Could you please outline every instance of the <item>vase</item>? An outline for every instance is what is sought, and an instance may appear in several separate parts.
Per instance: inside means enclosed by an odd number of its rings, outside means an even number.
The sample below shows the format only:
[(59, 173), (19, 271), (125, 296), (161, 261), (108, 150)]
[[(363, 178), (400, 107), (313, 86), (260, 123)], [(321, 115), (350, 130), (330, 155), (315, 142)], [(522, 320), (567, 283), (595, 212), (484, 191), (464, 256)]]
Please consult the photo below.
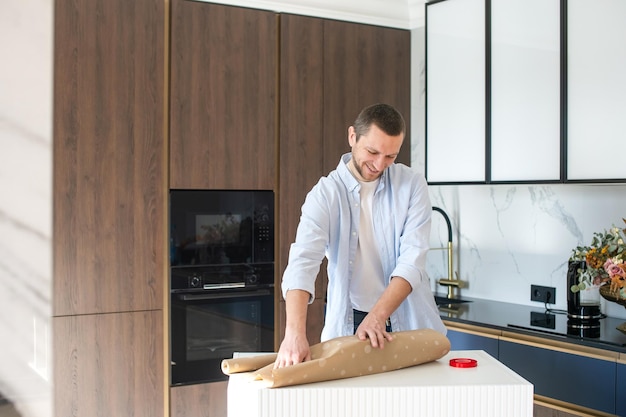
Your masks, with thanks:
[[(601, 296), (608, 301), (616, 303), (621, 305), (626, 308), (626, 291), (623, 289), (619, 289), (612, 291), (609, 285), (603, 285), (599, 291)], [(626, 322), (618, 326), (617, 329), (622, 332), (626, 334)]]
[(567, 294), (568, 316), (568, 325), (583, 325), (590, 322), (595, 323), (602, 317), (600, 309), (600, 292), (598, 286), (590, 286), (583, 290), (575, 292), (571, 292), (571, 287), (579, 284), (579, 269), (586, 270), (586, 261), (569, 261), (567, 275)]

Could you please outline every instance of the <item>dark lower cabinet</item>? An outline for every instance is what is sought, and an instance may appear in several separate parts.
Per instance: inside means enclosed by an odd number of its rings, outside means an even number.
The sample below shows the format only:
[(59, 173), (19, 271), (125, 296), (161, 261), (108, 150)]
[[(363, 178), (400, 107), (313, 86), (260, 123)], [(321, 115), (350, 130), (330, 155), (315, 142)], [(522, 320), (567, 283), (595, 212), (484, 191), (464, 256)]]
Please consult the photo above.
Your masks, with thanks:
[(626, 363), (618, 363), (617, 366), (616, 391), (616, 408), (615, 412), (618, 416), (622, 417), (626, 417), (626, 395), (622, 394), (626, 391)]
[[(518, 374), (532, 383), (536, 394), (612, 414), (616, 413), (616, 388), (625, 387), (616, 382), (616, 362), (583, 356), (516, 343), (500, 340), (499, 347), (499, 360)], [(622, 381), (626, 378), (622, 369)]]
[(501, 335), (477, 334), (478, 330), (474, 331), (466, 331), (458, 329), (448, 329), (447, 336), (451, 343), (451, 350), (483, 350), (496, 358), (505, 365), (533, 384), (535, 394), (592, 410), (596, 410), (622, 417), (626, 417), (626, 397), (622, 394), (626, 385), (626, 363), (609, 358), (593, 357), (583, 354), (576, 354), (576, 345), (571, 345), (572, 353), (553, 349), (546, 345), (546, 348), (526, 343), (513, 341), (509, 336), (505, 338)]
[(452, 330), (448, 330), (447, 336), (451, 343), (451, 350), (483, 350), (495, 358), (498, 358), (499, 354), (499, 341), (497, 337), (490, 337)]

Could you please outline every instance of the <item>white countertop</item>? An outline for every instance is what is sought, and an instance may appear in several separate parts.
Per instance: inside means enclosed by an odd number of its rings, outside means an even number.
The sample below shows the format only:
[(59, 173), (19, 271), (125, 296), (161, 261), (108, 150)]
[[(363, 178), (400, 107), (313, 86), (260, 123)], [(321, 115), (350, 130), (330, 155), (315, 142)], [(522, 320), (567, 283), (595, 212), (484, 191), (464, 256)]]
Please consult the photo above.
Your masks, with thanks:
[[(250, 381), (249, 374), (236, 374), (230, 376), (228, 388), (228, 417), (337, 417), (366, 416), (412, 417), (416, 416), (461, 417), (533, 417), (533, 385), (483, 351), (474, 350), (469, 351), (452, 351), (437, 361), (399, 370), (372, 375), (271, 389), (266, 387), (261, 381)], [(479, 365), (474, 368), (454, 368), (449, 365), (450, 358), (475, 358)]]

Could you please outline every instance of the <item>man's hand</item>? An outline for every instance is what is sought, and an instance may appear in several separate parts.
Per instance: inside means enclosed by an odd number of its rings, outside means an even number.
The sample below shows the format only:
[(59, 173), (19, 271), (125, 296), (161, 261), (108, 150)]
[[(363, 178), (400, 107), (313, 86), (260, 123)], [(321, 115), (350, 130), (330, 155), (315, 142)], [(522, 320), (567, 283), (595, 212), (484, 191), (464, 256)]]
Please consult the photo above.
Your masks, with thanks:
[(311, 296), (308, 292), (300, 290), (289, 290), (286, 295), (285, 299), (286, 311), (286, 320), (285, 337), (280, 346), (277, 358), (274, 364), (274, 369), (289, 366), (306, 361), (311, 359), (310, 347), (306, 334), (306, 319), (307, 315), (308, 301)]
[(306, 335), (298, 334), (286, 334), (284, 339), (281, 344), (276, 360), (274, 364), (274, 369), (290, 366), (299, 363), (310, 360), (311, 356), (310, 347)]
[(356, 334), (359, 339), (364, 341), (369, 337), (372, 347), (377, 348), (384, 348), (385, 339), (390, 342), (393, 340), (392, 335), (386, 331), (386, 320), (398, 307), (412, 291), (412, 287), (404, 278), (394, 276), (385, 290), (370, 312), (365, 317), (357, 329)]
[(386, 319), (381, 319), (371, 312), (365, 316), (365, 317), (357, 329), (356, 334), (359, 339), (360, 340), (364, 341), (369, 338), (372, 347), (376, 348), (380, 347), (382, 350), (384, 347), (385, 340), (391, 342), (393, 339), (392, 335), (386, 331)]

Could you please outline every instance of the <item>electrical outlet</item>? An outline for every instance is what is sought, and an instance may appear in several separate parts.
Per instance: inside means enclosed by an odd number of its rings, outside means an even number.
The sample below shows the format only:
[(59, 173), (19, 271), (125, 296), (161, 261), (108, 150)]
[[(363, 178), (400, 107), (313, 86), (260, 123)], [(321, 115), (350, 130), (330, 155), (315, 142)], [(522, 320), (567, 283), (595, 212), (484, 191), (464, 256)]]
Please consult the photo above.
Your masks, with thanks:
[(531, 301), (536, 301), (551, 304), (555, 304), (556, 292), (556, 287), (548, 287), (535, 285), (531, 285)]
[(554, 314), (536, 312), (531, 310), (530, 315), (530, 326), (541, 327), (551, 329), (556, 329), (556, 320)]

